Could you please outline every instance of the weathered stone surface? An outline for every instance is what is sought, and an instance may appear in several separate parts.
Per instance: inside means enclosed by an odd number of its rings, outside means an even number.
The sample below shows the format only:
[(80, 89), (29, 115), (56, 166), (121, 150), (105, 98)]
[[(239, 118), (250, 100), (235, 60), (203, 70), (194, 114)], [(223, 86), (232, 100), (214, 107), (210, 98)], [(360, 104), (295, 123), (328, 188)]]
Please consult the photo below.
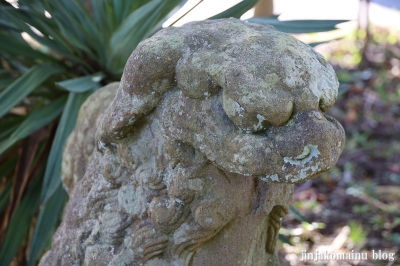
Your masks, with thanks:
[[(52, 248), (42, 259), (40, 265), (277, 265), (274, 248), (281, 221), (289, 206), (294, 183), (306, 180), (334, 166), (344, 146), (344, 132), (338, 121), (323, 114), (336, 100), (338, 83), (332, 67), (313, 49), (290, 36), (266, 26), (248, 23), (233, 19), (191, 23), (179, 28), (164, 29), (140, 44), (128, 60), (116, 95), (109, 108), (103, 112), (112, 100), (117, 84), (107, 86), (88, 99), (81, 111), (77, 127), (70, 137), (64, 154), (63, 181), (70, 192), (70, 198), (63, 221), (53, 238)], [(93, 133), (97, 127), (96, 140)]]

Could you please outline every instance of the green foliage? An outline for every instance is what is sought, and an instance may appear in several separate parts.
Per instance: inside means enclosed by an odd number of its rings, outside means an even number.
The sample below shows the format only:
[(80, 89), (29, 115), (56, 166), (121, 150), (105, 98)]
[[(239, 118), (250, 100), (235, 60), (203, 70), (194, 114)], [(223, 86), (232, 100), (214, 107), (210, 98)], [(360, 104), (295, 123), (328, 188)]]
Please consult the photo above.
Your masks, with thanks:
[(12, 218), (4, 239), (4, 242), (0, 251), (0, 266), (8, 266), (11, 261), (20, 248), (21, 245), (25, 240), (29, 232), (30, 223), (33, 216), (39, 203), (40, 187), (41, 180), (40, 176), (37, 176), (30, 185), (27, 190), (23, 199), (17, 208)]
[(349, 237), (355, 245), (361, 245), (365, 242), (366, 236), (367, 238), (368, 233), (364, 231), (362, 225), (355, 221), (351, 221), (349, 222), (350, 232)]
[[(161, 24), (186, 2), (182, 0), (149, 0), (127, 1), (117, 0), (89, 1), (71, 0), (37, 1), (19, 0), (17, 9), (5, 2), (0, 2), (0, 55), (1, 59), (0, 74), (0, 160), (1, 179), (7, 179), (0, 188), (0, 210), (5, 218), (8, 214), (9, 222), (3, 221), (7, 231), (0, 232), (5, 237), (0, 251), (0, 260), (3, 265), (8, 265), (28, 238), (32, 217), (38, 216), (30, 246), (28, 263), (33, 266), (48, 244), (59, 220), (67, 196), (60, 183), (62, 150), (66, 139), (74, 127), (79, 107), (90, 94), (101, 86), (120, 79), (126, 60), (139, 42), (153, 34), (161, 28)], [(25, 162), (23, 158), (28, 153), (32, 163), (25, 167), (19, 181), (29, 186), (14, 187), (12, 180), (17, 178), (12, 169)], [(225, 17), (234, 13), (241, 15), (254, 5), (256, 1), (244, 0), (237, 6), (228, 10)], [(22, 145), (21, 141), (39, 131), (48, 138), (40, 139), (33, 145)], [(42, 169), (41, 174), (33, 176), (38, 168)], [(12, 205), (20, 200), (20, 204)], [(44, 149), (37, 149), (38, 145)], [(23, 110), (22, 114), (17, 110)]]
[[(39, 0), (35, 1), (19, 0), (17, 9), (5, 1), (0, 1), (0, 174), (0, 213), (3, 219), (0, 224), (0, 265), (8, 265), (22, 247), (27, 244), (29, 252), (28, 263), (33, 266), (48, 245), (60, 218), (67, 196), (61, 185), (61, 163), (63, 147), (66, 139), (75, 126), (78, 111), (81, 105), (88, 96), (101, 86), (120, 79), (127, 58), (139, 43), (159, 30), (164, 22), (186, 2), (185, 0), (137, 0), (133, 1), (113, 0)], [(307, 32), (333, 29), (340, 20), (322, 23), (306, 21), (302, 24), (298, 22), (283, 23), (281, 28), (291, 32)], [(257, 0), (245, 0), (210, 19), (239, 17), (255, 4)], [(266, 19), (279, 28), (281, 23), (275, 18)], [(35, 228), (31, 227), (35, 219)], [(34, 236), (29, 240), (29, 234)]]

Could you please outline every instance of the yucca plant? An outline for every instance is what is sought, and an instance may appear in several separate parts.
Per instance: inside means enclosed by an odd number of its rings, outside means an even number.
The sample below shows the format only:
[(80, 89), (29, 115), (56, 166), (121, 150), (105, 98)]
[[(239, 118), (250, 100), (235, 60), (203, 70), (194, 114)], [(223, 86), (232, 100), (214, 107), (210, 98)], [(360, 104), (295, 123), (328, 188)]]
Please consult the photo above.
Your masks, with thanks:
[[(187, 1), (179, 0), (39, 0), (34, 1), (19, 0), (17, 8), (2, 0), (0, 4), (0, 177), (0, 266), (6, 266), (12, 261), (19, 265), (34, 265), (44, 250), (48, 245), (60, 218), (67, 196), (61, 185), (61, 158), (65, 140), (74, 127), (79, 107), (90, 94), (103, 85), (120, 79), (125, 62), (140, 41), (150, 36), (160, 29), (163, 22), (182, 6)], [(238, 4), (212, 18), (239, 17), (252, 7), (258, 0), (243, 0)], [(275, 24), (279, 30), (290, 32), (299, 27), (298, 22), (282, 23), (275, 17), (255, 20), (257, 22)], [(329, 21), (322, 28), (320, 23), (309, 22), (301, 25), (303, 32), (331, 30), (339, 21)]]

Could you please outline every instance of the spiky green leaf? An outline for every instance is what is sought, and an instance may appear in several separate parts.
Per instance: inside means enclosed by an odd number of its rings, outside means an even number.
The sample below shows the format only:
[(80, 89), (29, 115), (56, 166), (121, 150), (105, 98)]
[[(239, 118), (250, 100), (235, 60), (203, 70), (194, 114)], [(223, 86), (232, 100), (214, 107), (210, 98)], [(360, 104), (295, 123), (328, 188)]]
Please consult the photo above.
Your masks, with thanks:
[(41, 85), (44, 81), (52, 75), (61, 72), (65, 69), (57, 66), (43, 65), (37, 65), (31, 69), (23, 75), (17, 79), (0, 94), (0, 107), (1, 105), (0, 114), (0, 118), (7, 114), (9, 110), (18, 104), (28, 95), (36, 88)]
[[(32, 218), (38, 206), (40, 193), (41, 177), (37, 176), (28, 187), (26, 192), (21, 201), (21, 202), (12, 217), (2, 245), (0, 251), (0, 266), (8, 266), (20, 248), (23, 242), (27, 239)], [(43, 173), (40, 173), (41, 176)]]
[(46, 106), (31, 113), (27, 117), (19, 126), (10, 136), (10, 137), (1, 143), (0, 144), (0, 155), (10, 147), (18, 141), (24, 138), (46, 125), (52, 121), (58, 116), (60, 115), (62, 111), (66, 101), (66, 96), (63, 96)]
[(293, 246), (293, 244), (291, 243), (289, 238), (281, 234), (278, 235), (278, 240), (282, 242), (283, 243), (289, 244), (289, 245)]
[(8, 205), (10, 196), (11, 190), (12, 181), (10, 179), (8, 182), (0, 192), (0, 214), (2, 213), (7, 206)]
[(43, 184), (41, 195), (41, 201), (43, 205), (53, 194), (61, 182), (61, 169), (62, 153), (65, 142), (67, 138), (75, 126), (78, 113), (81, 105), (92, 92), (89, 91), (84, 93), (70, 93), (68, 99), (58, 126), (55, 138), (53, 142), (52, 146), (47, 163)]
[(0, 166), (0, 173), (1, 173), (0, 177), (0, 181), (4, 178), (11, 173), (16, 165), (18, 156), (15, 155), (7, 160), (2, 164)]
[(256, 4), (258, 0), (243, 0), (243, 1), (220, 13), (209, 18), (209, 19), (213, 19), (232, 18), (239, 18), (246, 12), (250, 9)]
[(4, 140), (8, 138), (18, 127), (21, 124), (25, 117), (19, 116), (13, 116), (7, 119), (3, 119), (3, 121), (0, 121), (0, 143)]
[(64, 81), (60, 82), (57, 82), (56, 85), (71, 92), (79, 93), (84, 92), (85, 92), (92, 89), (96, 89), (100, 86), (100, 82), (104, 76), (102, 73), (98, 73), (91, 75), (77, 78)]
[(55, 230), (61, 215), (63, 208), (65, 202), (67, 198), (67, 194), (63, 188), (61, 184), (59, 184), (54, 193), (45, 204), (41, 207), (36, 224), (32, 240), (30, 245), (31, 247), (29, 253), (28, 266), (35, 265), (36, 261), (39, 257), (46, 245), (50, 242), (52, 234)]
[(291, 206), (290, 205), (289, 212), (289, 213), (293, 215), (295, 218), (301, 222), (311, 223), (304, 217), (304, 216), (299, 213), (299, 212), (295, 207)]
[(122, 23), (112, 36), (110, 43), (112, 57), (114, 60), (114, 68), (117, 68), (121, 73), (125, 64), (125, 63), (129, 56), (139, 43), (151, 34), (153, 33), (153, 29), (156, 28), (160, 21), (161, 21), (183, 0), (172, 0), (168, 1), (160, 0), (153, 0), (142, 6), (128, 16)]

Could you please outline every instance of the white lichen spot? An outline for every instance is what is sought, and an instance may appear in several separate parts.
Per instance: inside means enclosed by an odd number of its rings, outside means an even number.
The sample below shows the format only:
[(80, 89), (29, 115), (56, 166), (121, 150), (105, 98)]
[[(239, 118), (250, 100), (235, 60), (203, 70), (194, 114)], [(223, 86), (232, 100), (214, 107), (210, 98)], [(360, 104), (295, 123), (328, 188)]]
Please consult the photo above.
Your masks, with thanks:
[(239, 103), (235, 101), (234, 104), (235, 102), (235, 110), (239, 117), (243, 117), (243, 113), (245, 110)]
[(203, 142), (204, 138), (203, 136), (199, 134), (195, 134), (196, 140), (199, 142)]
[(286, 181), (289, 181), (289, 179), (291, 183), (296, 183), (300, 181), (302, 181), (306, 179), (310, 176), (320, 171), (321, 171), (320, 163), (318, 161), (315, 165), (307, 166), (305, 166), (298, 171), (299, 172), (289, 174), (285, 176)]
[(257, 114), (258, 123), (257, 125), (253, 125), (254, 130), (260, 130), (264, 128), (262, 125), (262, 122), (266, 120), (265, 117), (259, 114)]
[[(291, 183), (295, 183), (304, 180), (318, 172), (321, 171), (321, 163), (318, 161), (313, 161), (313, 158), (318, 158), (321, 154), (318, 149), (318, 146), (309, 144), (304, 147), (303, 151), (300, 155), (293, 157), (284, 157), (285, 163), (296, 166), (296, 170), (286, 174), (285, 179)], [(282, 170), (284, 173), (288, 168), (283, 165)], [(315, 162), (312, 164), (310, 163)]]
[(261, 180), (268, 182), (269, 181), (274, 181), (279, 182), (280, 180), (277, 174), (272, 174), (274, 175), (266, 175), (266, 176), (261, 178)]
[(128, 122), (128, 125), (130, 125), (134, 124), (135, 120), (135, 117), (131, 117)]
[(285, 163), (288, 163), (292, 165), (300, 166), (304, 165), (309, 162), (314, 158), (318, 158), (320, 155), (320, 153), (317, 145), (313, 145), (309, 144), (304, 147), (303, 151), (300, 155), (293, 157), (285, 157), (283, 158)]
[(184, 205), (184, 202), (178, 198), (175, 198), (175, 201), (180, 204)]
[(205, 222), (208, 224), (212, 224), (213, 223), (213, 219), (209, 217), (205, 219)]
[(104, 144), (103, 142), (99, 140), (98, 143), (98, 148), (99, 150), (103, 150), (107, 149), (106, 144), (105, 146), (105, 142)]

